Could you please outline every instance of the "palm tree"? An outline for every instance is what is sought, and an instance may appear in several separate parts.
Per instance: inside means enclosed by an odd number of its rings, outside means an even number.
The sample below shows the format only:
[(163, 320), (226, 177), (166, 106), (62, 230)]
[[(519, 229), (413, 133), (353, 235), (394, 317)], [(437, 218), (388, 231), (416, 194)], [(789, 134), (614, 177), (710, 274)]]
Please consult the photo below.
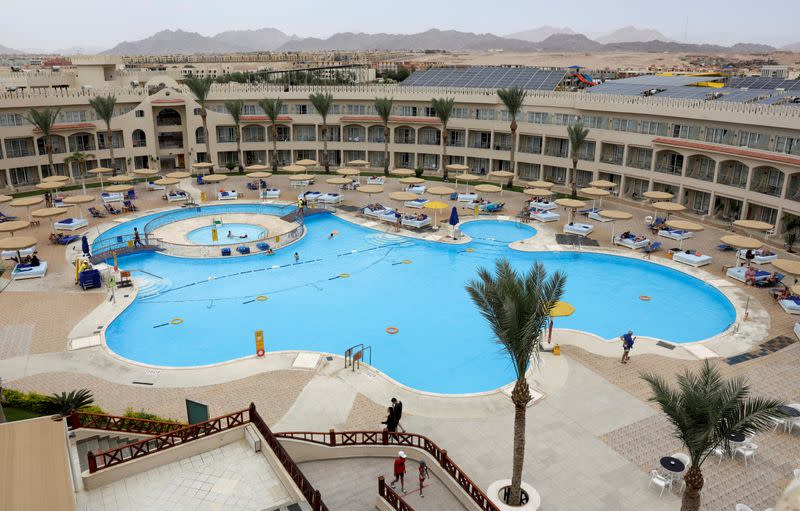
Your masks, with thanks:
[(273, 146), (273, 158), (272, 162), (273, 172), (276, 172), (278, 167), (277, 144), (277, 121), (282, 109), (283, 104), (281, 98), (270, 99), (272, 98), (265, 98), (258, 101), (258, 105), (263, 109), (270, 121)]
[(7, 420), (5, 415), (4, 412), (2, 404), (3, 403), (2, 382), (2, 378), (0, 378), (0, 424), (4, 424)]
[(114, 153), (111, 123), (114, 113), (116, 102), (115, 96), (110, 95), (108, 96), (96, 96), (90, 100), (90, 104), (100, 119), (104, 121), (106, 128), (106, 140), (110, 153), (112, 176), (117, 175), (116, 163)]
[(65, 158), (64, 163), (65, 165), (69, 166), (73, 163), (77, 164), (81, 180), (82, 190), (85, 195), (86, 191), (85, 183), (86, 165), (87, 161), (97, 158), (92, 154), (88, 154), (76, 151), (69, 156)]
[(511, 397), (515, 407), (512, 478), (510, 495), (507, 504), (517, 507), (521, 502), (521, 483), (525, 446), (526, 408), (531, 399), (530, 387), (525, 377), (532, 360), (537, 361), (550, 310), (563, 294), (566, 275), (560, 272), (547, 276), (544, 265), (537, 263), (524, 275), (517, 274), (506, 259), (499, 259), (496, 263), (496, 271), (494, 276), (485, 268), (478, 269), (478, 279), (471, 281), (466, 288), (470, 296), (491, 327), (498, 343), (510, 358), (516, 374), (516, 381)]
[(374, 107), (384, 126), (384, 174), (388, 176), (389, 166), (389, 144), (390, 134), (389, 123), (393, 107), (393, 98), (387, 98), (375, 98), (374, 103)]
[(244, 100), (230, 100), (225, 102), (225, 107), (226, 109), (233, 119), (235, 126), (235, 138), (237, 146), (237, 154), (238, 166), (240, 173), (243, 173), (244, 168), (242, 162), (243, 161), (241, 149), (241, 127), (240, 129), (241, 120), (244, 104)]
[[(189, 88), (190, 92), (194, 95), (195, 99), (200, 106), (200, 114), (205, 137), (206, 149), (206, 153), (208, 157), (208, 161), (213, 164), (213, 153), (211, 149), (211, 141), (207, 125), (207, 111), (205, 106), (208, 98), (213, 80), (212, 78), (202, 78), (190, 76), (185, 79), (184, 84)], [(214, 174), (214, 169), (212, 165), (209, 173)]]
[[(517, 117), (521, 111), (527, 92), (516, 86), (511, 88), (498, 90), (497, 93), (507, 110), (511, 119), (510, 130), (511, 134), (510, 157), (510, 162), (511, 172), (516, 176), (515, 153), (516, 147)], [(510, 188), (513, 184), (514, 175), (509, 180), (508, 185)]]
[(68, 393), (54, 394), (50, 396), (53, 408), (60, 418), (67, 417), (77, 410), (90, 405), (94, 402), (92, 394), (88, 389), (81, 389), (79, 390), (73, 390)]
[(326, 173), (330, 172), (328, 152), (328, 134), (327, 117), (333, 104), (333, 96), (329, 93), (316, 93), (309, 96), (310, 101), (321, 117), (323, 122), (322, 127), (323, 151), (323, 163)]
[(568, 136), (570, 143), (570, 149), (573, 167), (572, 166), (571, 183), (571, 195), (573, 199), (577, 199), (577, 167), (579, 158), (579, 154), (584, 144), (589, 133), (589, 130), (584, 128), (583, 123), (579, 121), (574, 124), (567, 127)]
[(54, 126), (61, 110), (60, 108), (52, 108), (48, 107), (41, 110), (31, 109), (25, 117), (28, 122), (41, 132), (43, 138), (45, 150), (47, 155), (50, 172), (54, 174), (53, 151), (52, 141), (51, 138)]
[(774, 420), (785, 416), (779, 409), (782, 403), (776, 400), (750, 396), (750, 387), (746, 378), (738, 377), (725, 380), (718, 369), (707, 361), (695, 374), (689, 371), (677, 376), (677, 388), (673, 388), (661, 377), (654, 374), (643, 374), (642, 378), (650, 385), (653, 395), (649, 400), (657, 403), (674, 427), (674, 436), (680, 440), (689, 454), (691, 463), (684, 477), (686, 489), (683, 495), (681, 511), (695, 511), (700, 509), (700, 493), (704, 484), (701, 465), (718, 446), (730, 449), (728, 434), (735, 433), (751, 436), (758, 432), (772, 429), (775, 425)]
[(448, 139), (448, 132), (447, 128), (452, 112), (455, 100), (454, 98), (434, 98), (431, 102), (432, 107), (436, 116), (442, 122), (442, 150), (441, 167), (444, 180), (446, 181), (448, 177), (448, 172), (446, 168), (447, 147)]

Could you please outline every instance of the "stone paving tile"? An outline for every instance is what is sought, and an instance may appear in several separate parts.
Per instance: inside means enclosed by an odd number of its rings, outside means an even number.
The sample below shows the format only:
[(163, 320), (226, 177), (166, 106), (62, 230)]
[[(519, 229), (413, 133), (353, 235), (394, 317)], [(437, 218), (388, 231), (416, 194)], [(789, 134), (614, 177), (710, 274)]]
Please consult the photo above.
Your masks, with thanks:
[(346, 422), (346, 430), (379, 430), (386, 426), (380, 423), (386, 419), (388, 404), (384, 406), (373, 401), (359, 392), (355, 398)]

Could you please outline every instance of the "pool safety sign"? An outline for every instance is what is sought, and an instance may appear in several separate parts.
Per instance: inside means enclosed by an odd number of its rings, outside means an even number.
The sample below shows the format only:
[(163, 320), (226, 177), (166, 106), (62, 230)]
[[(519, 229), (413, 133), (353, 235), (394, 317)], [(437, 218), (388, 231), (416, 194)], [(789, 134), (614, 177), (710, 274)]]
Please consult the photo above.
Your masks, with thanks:
[(255, 333), (255, 337), (256, 353), (258, 357), (263, 357), (265, 353), (264, 346), (264, 337), (263, 330), (256, 330)]

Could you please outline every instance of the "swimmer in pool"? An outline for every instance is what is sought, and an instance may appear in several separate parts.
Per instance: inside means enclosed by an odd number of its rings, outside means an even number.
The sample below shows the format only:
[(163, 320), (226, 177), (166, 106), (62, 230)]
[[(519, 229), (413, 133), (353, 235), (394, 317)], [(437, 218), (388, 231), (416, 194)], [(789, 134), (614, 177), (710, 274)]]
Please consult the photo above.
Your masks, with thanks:
[(233, 238), (244, 239), (248, 238), (248, 235), (247, 234), (241, 235), (235, 235), (230, 231), (228, 231), (227, 237), (229, 238)]

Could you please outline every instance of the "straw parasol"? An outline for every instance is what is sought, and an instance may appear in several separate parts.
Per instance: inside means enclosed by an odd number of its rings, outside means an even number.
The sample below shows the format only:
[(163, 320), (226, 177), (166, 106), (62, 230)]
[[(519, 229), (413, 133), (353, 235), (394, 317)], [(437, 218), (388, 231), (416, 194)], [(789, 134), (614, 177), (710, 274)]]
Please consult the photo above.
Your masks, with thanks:
[(348, 165), (357, 166), (367, 166), (370, 164), (369, 161), (365, 160), (354, 160), (347, 162)]
[(113, 193), (123, 193), (133, 188), (134, 187), (130, 184), (116, 184), (118, 185), (114, 185), (107, 187), (106, 191)]
[(35, 188), (42, 190), (46, 190), (48, 191), (53, 190), (57, 190), (67, 185), (64, 182), (52, 181), (49, 182), (42, 182), (35, 184)]
[(502, 179), (507, 179), (511, 177), (514, 177), (514, 173), (513, 173), (509, 171), (505, 171), (499, 170), (501, 171), (492, 171), (488, 173), (488, 176), (497, 178)]
[(593, 207), (594, 205), (594, 199), (599, 197), (599, 203), (598, 207), (602, 207), (602, 198), (611, 195), (609, 191), (605, 189), (594, 187), (584, 188), (580, 189), (580, 193), (588, 196), (593, 199)]
[(643, 197), (653, 200), (659, 200), (661, 201), (666, 200), (670, 200), (675, 197), (672, 193), (659, 191), (648, 191), (643, 193)]
[(98, 167), (87, 171), (87, 174), (98, 176), (100, 178), (101, 190), (104, 188), (103, 177), (104, 174), (113, 174), (115, 169), (104, 167)]
[(425, 180), (423, 179), (412, 176), (410, 177), (406, 177), (399, 179), (400, 184), (412, 185), (421, 184), (425, 182)]
[(203, 177), (203, 181), (209, 183), (218, 183), (224, 181), (228, 178), (228, 176), (223, 174), (212, 174), (214, 175), (205, 176)]
[(290, 182), (291, 181), (309, 181), (315, 178), (313, 177), (315, 176), (308, 174), (298, 174), (289, 177)]
[(292, 173), (301, 173), (306, 171), (306, 168), (304, 166), (293, 164), (282, 167), (281, 166), (281, 170), (285, 172)]
[(656, 202), (651, 205), (654, 207), (654, 216), (657, 215), (656, 211), (665, 211), (669, 215), (670, 213), (682, 211), (686, 209), (683, 205), (677, 203), (671, 202)]
[(456, 190), (450, 187), (444, 186), (435, 186), (427, 189), (426, 191), (428, 194), (436, 196), (449, 196), (456, 192)]
[(295, 162), (295, 165), (298, 165), (306, 167), (315, 166), (319, 164), (316, 160), (308, 159), (302, 159)]
[(245, 173), (266, 171), (270, 169), (270, 167), (262, 164), (253, 164), (255, 165), (250, 165), (245, 167), (244, 171), (247, 172)]
[(32, 217), (37, 218), (46, 218), (50, 220), (52, 232), (56, 232), (53, 223), (54, 218), (64, 215), (68, 212), (65, 209), (52, 207), (54, 208), (45, 208), (33, 211), (31, 214)]
[(413, 176), (415, 175), (415, 171), (411, 169), (401, 168), (393, 168), (395, 169), (390, 170), (390, 174), (396, 176), (405, 177), (409, 176)]
[(752, 238), (739, 235), (727, 235), (720, 238), (720, 241), (725, 244), (737, 249), (752, 250), (760, 248), (763, 244), (757, 240)]
[(326, 179), (326, 183), (340, 186), (342, 185), (346, 185), (352, 183), (352, 179), (344, 177), (339, 176), (337, 177), (333, 177)]
[(465, 172), (471, 169), (466, 165), (462, 164), (449, 164), (445, 166), (446, 170), (450, 171)]
[(796, 277), (800, 275), (800, 261), (795, 260), (781, 259), (775, 259), (771, 264), (776, 268), (781, 271)]
[(405, 213), (405, 202), (415, 200), (419, 198), (417, 194), (401, 191), (393, 192), (389, 193), (389, 199), (396, 201), (401, 202), (404, 215)]
[(109, 178), (108, 179), (109, 182), (118, 184), (121, 183), (129, 183), (135, 180), (132, 176), (124, 175), (119, 175), (117, 176), (113, 176)]
[(190, 173), (183, 171), (174, 171), (176, 172), (171, 172), (167, 174), (166, 175), (167, 178), (179, 179), (183, 179), (188, 178), (192, 175)]
[(171, 177), (165, 177), (155, 181), (154, 184), (161, 186), (168, 186), (175, 185), (179, 183), (179, 179)]
[(0, 233), (10, 233), (12, 237), (14, 232), (30, 227), (30, 222), (19, 220), (14, 221), (9, 221), (0, 223)]
[(486, 193), (490, 194), (494, 193), (498, 193), (502, 191), (501, 187), (496, 185), (488, 184), (481, 184), (474, 187), (475, 191), (481, 193)]
[[(747, 231), (757, 231), (766, 233), (773, 230), (775, 227), (774, 225), (769, 223), (755, 220), (737, 220), (733, 222), (733, 226), (739, 227)], [(748, 232), (748, 235), (752, 235), (752, 234)]]
[(356, 189), (361, 193), (366, 193), (371, 198), (371, 194), (382, 193), (385, 189), (379, 185), (362, 185)]
[(9, 203), (10, 207), (25, 207), (28, 213), (29, 221), (31, 221), (30, 208), (35, 205), (41, 204), (44, 200), (43, 196), (30, 196), (32, 197), (27, 197), (15, 199)]
[(526, 183), (526, 186), (532, 188), (549, 189), (553, 187), (554, 185), (555, 184), (547, 181), (539, 180), (535, 180), (537, 181), (531, 181)]
[(360, 174), (360, 170), (351, 168), (344, 167), (337, 169), (335, 172), (340, 175), (347, 176), (358, 175)]
[(255, 179), (265, 179), (270, 177), (273, 175), (271, 172), (263, 171), (253, 171), (255, 172), (250, 172), (247, 176), (247, 177)]
[(617, 186), (617, 185), (618, 184), (608, 180), (594, 180), (589, 183), (590, 187), (599, 188), (613, 188)]
[(201, 171), (203, 174), (205, 170), (209, 169), (213, 169), (214, 165), (212, 163), (208, 162), (196, 162), (191, 165), (193, 171), (196, 170)]
[[(668, 227), (675, 229), (692, 232), (698, 232), (704, 230), (704, 227), (700, 224), (693, 222), (681, 220), (668, 220), (665, 222)], [(683, 238), (679, 242), (679, 248), (682, 248)]]
[(145, 177), (150, 177), (155, 175), (159, 173), (159, 171), (154, 169), (144, 168), (140, 169), (135, 169), (132, 171), (134, 175)]
[(604, 218), (611, 220), (612, 228), (611, 238), (612, 244), (615, 236), (615, 222), (618, 220), (630, 220), (633, 216), (632, 214), (624, 211), (614, 210), (601, 210), (597, 213)]
[(7, 195), (0, 195), (0, 204), (2, 204), (11, 201), (15, 199), (11, 196)]
[(572, 223), (573, 220), (574, 210), (577, 209), (586, 207), (586, 202), (578, 200), (566, 198), (562, 198), (555, 201), (557, 205), (567, 208), (570, 210), (569, 218), (568, 222)]
[(0, 239), (0, 250), (12, 250), (17, 252), (17, 257), (18, 261), (21, 260), (21, 256), (20, 251), (35, 247), (37, 243), (37, 239), (29, 236), (14, 236)]
[(469, 193), (469, 183), (471, 182), (480, 181), (481, 177), (473, 174), (469, 174), (463, 173), (465, 174), (459, 174), (454, 177), (455, 182), (462, 181), (466, 184), (466, 192)]
[(540, 188), (528, 188), (522, 191), (525, 194), (534, 197), (550, 197), (556, 194), (552, 190)]
[(434, 211), (434, 228), (438, 230), (438, 223), (437, 219), (439, 210), (448, 209), (450, 206), (447, 204), (440, 201), (430, 201), (423, 206), (424, 208), (429, 209)]
[(74, 196), (70, 196), (65, 198), (63, 202), (76, 207), (76, 211), (79, 215), (80, 218), (83, 218), (83, 214), (81, 209), (79, 207), (80, 204), (85, 204), (93, 202), (96, 198), (90, 195), (76, 195)]
[(53, 176), (49, 176), (42, 179), (42, 182), (65, 182), (70, 180), (71, 179), (67, 176), (61, 175), (51, 175)]

